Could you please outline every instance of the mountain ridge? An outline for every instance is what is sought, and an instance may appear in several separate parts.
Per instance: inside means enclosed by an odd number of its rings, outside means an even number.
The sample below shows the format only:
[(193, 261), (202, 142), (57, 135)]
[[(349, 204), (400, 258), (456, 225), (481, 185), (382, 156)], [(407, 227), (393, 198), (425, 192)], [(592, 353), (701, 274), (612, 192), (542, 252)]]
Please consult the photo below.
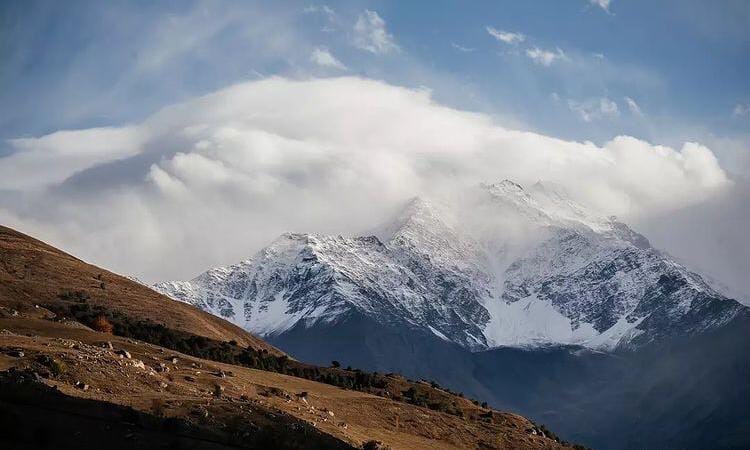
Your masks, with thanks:
[(747, 308), (712, 289), (702, 278), (651, 246), (647, 239), (614, 218), (597, 215), (569, 198), (561, 188), (537, 183), (527, 190), (512, 181), (480, 185), (462, 208), (415, 197), (394, 218), (374, 230), (377, 236), (346, 237), (287, 233), (249, 259), (232, 266), (214, 269), (186, 282), (156, 283), (155, 289), (173, 298), (195, 304), (263, 336), (279, 335), (298, 323), (335, 322), (338, 315), (353, 308), (383, 323), (421, 328), (475, 352), (501, 346), (580, 345), (588, 348), (609, 350), (639, 346), (673, 335), (694, 333), (721, 326), (739, 314), (747, 314)]

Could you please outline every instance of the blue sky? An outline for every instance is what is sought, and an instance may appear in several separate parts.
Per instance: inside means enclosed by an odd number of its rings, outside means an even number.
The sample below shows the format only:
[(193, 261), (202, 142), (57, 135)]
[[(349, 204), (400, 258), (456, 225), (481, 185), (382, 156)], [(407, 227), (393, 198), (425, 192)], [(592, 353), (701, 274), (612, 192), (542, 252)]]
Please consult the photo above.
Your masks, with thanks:
[(408, 198), (506, 177), (526, 184), (542, 179), (559, 183), (601, 212), (619, 215), (662, 248), (740, 292), (749, 293), (750, 240), (745, 239), (750, 203), (750, 2), (743, 0), (701, 1), (696, 0), (402, 1), (73, 1), (0, 1), (0, 220), (106, 267), (148, 279), (185, 278), (209, 267), (244, 259), (285, 231), (355, 234), (371, 227)]
[[(0, 11), (2, 35), (0, 47), (0, 139), (35, 136), (57, 130), (121, 124), (139, 120), (162, 107), (242, 81), (270, 75), (304, 77), (348, 74), (382, 79), (393, 84), (431, 89), (436, 100), (460, 108), (491, 113), (502, 123), (569, 139), (603, 141), (622, 133), (674, 146), (688, 139), (726, 146), (727, 150), (711, 145), (730, 171), (745, 172), (750, 115), (750, 3), (743, 1), (610, 1), (567, 0), (563, 1), (492, 1), (478, 2), (434, 1), (427, 6), (422, 2), (381, 1), (369, 2), (227, 2), (3, 2)], [(357, 47), (354, 26), (366, 9), (380, 18), (394, 46), (373, 52)], [(314, 47), (326, 50), (347, 69), (319, 66), (309, 59)], [(536, 49), (554, 56), (549, 66), (536, 62), (527, 53)], [(492, 36), (487, 29), (524, 36), (522, 40), (503, 41)]]

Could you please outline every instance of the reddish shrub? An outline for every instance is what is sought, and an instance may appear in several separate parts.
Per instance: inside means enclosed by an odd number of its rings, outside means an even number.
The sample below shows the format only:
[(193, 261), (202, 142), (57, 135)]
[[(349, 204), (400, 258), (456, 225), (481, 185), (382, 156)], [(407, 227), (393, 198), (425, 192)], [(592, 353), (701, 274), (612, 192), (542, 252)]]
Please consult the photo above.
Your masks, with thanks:
[(113, 331), (113, 326), (107, 319), (104, 315), (100, 315), (93, 321), (92, 328), (97, 331), (111, 334)]

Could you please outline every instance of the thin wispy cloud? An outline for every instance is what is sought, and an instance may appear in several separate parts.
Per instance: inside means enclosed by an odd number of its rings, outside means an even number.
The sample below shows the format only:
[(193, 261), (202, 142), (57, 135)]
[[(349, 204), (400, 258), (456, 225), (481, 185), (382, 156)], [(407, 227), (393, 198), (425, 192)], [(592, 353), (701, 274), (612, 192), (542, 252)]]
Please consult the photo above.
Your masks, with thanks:
[(394, 37), (386, 30), (386, 22), (374, 11), (366, 10), (359, 15), (355, 24), (354, 29), (355, 36), (354, 43), (356, 47), (374, 54), (384, 54), (400, 50), (398, 46), (395, 42)]
[(490, 26), (486, 26), (486, 30), (488, 34), (497, 40), (504, 43), (509, 44), (514, 44), (522, 42), (525, 40), (525, 36), (523, 34), (516, 32), (512, 32), (495, 29), (495, 28)]
[(302, 10), (306, 13), (313, 14), (320, 13), (327, 17), (331, 21), (335, 21), (337, 16), (335, 11), (327, 5), (309, 5)]
[(557, 61), (564, 60), (567, 58), (564, 52), (558, 48), (554, 51), (542, 49), (538, 47), (532, 47), (525, 51), (526, 54), (531, 60), (540, 65), (548, 67)]
[(644, 117), (644, 114), (636, 101), (630, 97), (626, 96), (624, 100), (630, 111), (633, 115), (641, 117)]
[(733, 116), (737, 117), (746, 115), (750, 113), (750, 105), (746, 104), (738, 104), (734, 107), (733, 112)]
[(474, 52), (475, 50), (475, 48), (464, 47), (464, 46), (451, 42), (451, 46), (455, 49), (462, 52)]
[(345, 70), (348, 68), (343, 63), (330, 53), (327, 49), (318, 47), (313, 50), (310, 57), (311, 62), (319, 66), (329, 68), (333, 68), (341, 70)]
[(587, 99), (583, 101), (578, 101), (571, 99), (568, 100), (568, 108), (577, 115), (585, 122), (590, 122), (601, 119), (608, 118), (610, 119), (618, 117), (620, 113), (618, 105), (610, 99), (605, 97)]
[(598, 7), (602, 9), (606, 12), (611, 14), (610, 10), (611, 0), (589, 0), (590, 4), (591, 4)]

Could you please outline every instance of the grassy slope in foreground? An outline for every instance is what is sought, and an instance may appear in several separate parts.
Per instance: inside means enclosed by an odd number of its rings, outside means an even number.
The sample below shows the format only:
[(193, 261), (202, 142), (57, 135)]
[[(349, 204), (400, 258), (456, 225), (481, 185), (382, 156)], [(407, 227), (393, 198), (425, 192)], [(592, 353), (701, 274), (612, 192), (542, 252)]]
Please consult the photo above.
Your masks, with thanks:
[(164, 296), (137, 282), (84, 262), (51, 246), (9, 228), (0, 226), (0, 301), (18, 301), (42, 305), (53, 305), (60, 301), (60, 294), (68, 292), (86, 292), (90, 299), (90, 303), (101, 305), (111, 311), (117, 311), (132, 317), (150, 320), (170, 328), (221, 341), (235, 341), (240, 345), (267, 350), (272, 353), (282, 355), (280, 351), (244, 330), (226, 321), (206, 313), (190, 305), (174, 302), (167, 303)]

